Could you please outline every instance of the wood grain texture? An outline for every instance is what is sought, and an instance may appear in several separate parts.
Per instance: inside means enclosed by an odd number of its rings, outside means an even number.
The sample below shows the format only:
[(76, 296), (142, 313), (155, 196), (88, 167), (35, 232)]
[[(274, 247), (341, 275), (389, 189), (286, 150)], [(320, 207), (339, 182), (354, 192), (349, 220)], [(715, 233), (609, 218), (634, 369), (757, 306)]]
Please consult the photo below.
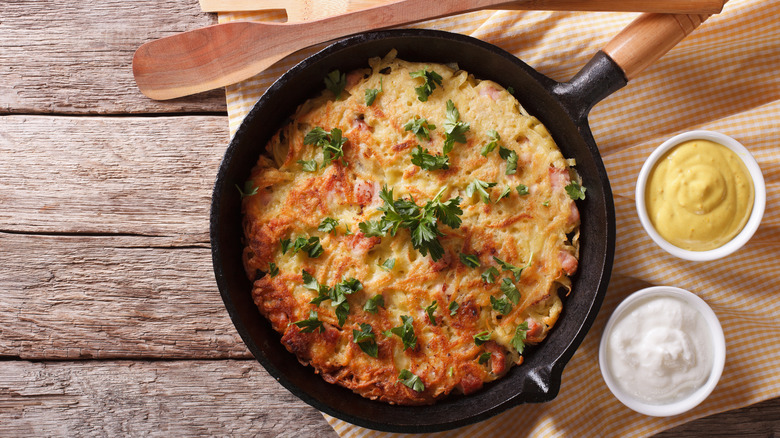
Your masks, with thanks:
[(165, 358), (251, 358), (230, 320), (222, 302), (213, 277), (209, 246), (170, 246), (164, 239), (144, 236), (56, 236), (0, 233), (0, 310), (0, 356), (39, 360), (56, 359)]
[(152, 436), (176, 437), (180, 436), (295, 437), (334, 438), (335, 434), (317, 411), (294, 397), (265, 372), (255, 361), (185, 361), (157, 362), (135, 361), (34, 363), (23, 361), (4, 362), (0, 367), (0, 434), (6, 437), (19, 436), (53, 436), (74, 437), (97, 436), (119, 437)]
[(216, 23), (216, 15), (199, 12), (197, 0), (135, 0), (131, 2), (119, 0), (104, 0), (97, 2), (13, 0), (0, 2), (0, 113), (58, 113), (81, 114), (201, 112), (225, 112), (226, 108), (224, 91), (220, 90), (179, 100), (162, 105), (143, 96), (136, 86), (132, 76), (131, 62), (134, 51), (145, 42)]
[(208, 242), (208, 218), (212, 188), (217, 169), (228, 143), (227, 117), (207, 116), (135, 118), (20, 116), (2, 116), (0, 123), (0, 231), (35, 233), (113, 233), (165, 237), (168, 245), (204, 244)]

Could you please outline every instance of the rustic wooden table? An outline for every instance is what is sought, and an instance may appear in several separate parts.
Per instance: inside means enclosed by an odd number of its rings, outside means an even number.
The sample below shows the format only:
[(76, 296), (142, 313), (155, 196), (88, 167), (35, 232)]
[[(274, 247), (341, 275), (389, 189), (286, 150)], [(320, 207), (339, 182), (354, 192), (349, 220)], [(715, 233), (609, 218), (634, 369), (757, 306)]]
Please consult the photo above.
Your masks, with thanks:
[[(145, 99), (135, 87), (131, 71), (132, 52), (143, 42), (217, 22), (215, 15), (200, 13), (196, 0), (69, 2), (42, 2), (38, 0), (0, 0), (0, 436), (241, 435), (335, 437), (319, 412), (295, 398), (270, 377), (245, 348), (226, 313), (213, 279), (208, 232), (208, 217), (212, 182), (229, 137), (224, 92), (216, 91), (166, 103)], [(710, 417), (667, 431), (660, 436), (774, 436), (780, 433), (780, 398)]]

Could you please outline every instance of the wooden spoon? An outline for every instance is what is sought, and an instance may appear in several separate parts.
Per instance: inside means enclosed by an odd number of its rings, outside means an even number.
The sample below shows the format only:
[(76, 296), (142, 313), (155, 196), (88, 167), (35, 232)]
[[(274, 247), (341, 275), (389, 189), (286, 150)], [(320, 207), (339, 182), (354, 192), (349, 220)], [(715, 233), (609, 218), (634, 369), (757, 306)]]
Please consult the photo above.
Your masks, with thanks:
[(684, 6), (696, 5), (686, 13), (718, 13), (721, 9), (725, 0), (655, 0), (651, 2), (644, 0), (532, 0), (509, 2), (502, 0), (403, 0), (379, 6), (312, 21), (296, 23), (233, 22), (215, 25), (152, 41), (142, 45), (135, 53), (133, 60), (133, 71), (136, 82), (143, 94), (155, 100), (165, 100), (197, 93), (228, 85), (251, 77), (293, 52), (315, 44), (360, 32), (402, 25), (445, 16), (483, 9), (555, 9), (550, 5), (561, 4), (579, 10), (624, 10), (632, 4), (639, 11), (647, 9), (647, 2), (654, 8), (669, 6), (664, 12), (677, 12)]
[(271, 10), (285, 10), (289, 22), (297, 22), (310, 20), (381, 5), (388, 3), (389, 0), (261, 0), (199, 0), (202, 12), (246, 11)]

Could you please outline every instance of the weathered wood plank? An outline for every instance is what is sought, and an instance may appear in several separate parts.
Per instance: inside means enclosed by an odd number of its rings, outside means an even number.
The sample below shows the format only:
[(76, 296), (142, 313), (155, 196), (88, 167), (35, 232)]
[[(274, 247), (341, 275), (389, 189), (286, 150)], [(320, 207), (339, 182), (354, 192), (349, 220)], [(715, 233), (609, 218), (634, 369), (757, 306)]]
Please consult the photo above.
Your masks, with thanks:
[[(319, 412), (300, 401), (277, 383), (254, 361), (223, 360), (219, 361), (108, 361), (47, 362), (7, 361), (0, 366), (0, 430), (1, 436), (187, 436), (336, 437)], [(658, 438), (732, 437), (769, 438), (780, 433), (780, 399), (774, 399), (756, 405), (700, 419), (658, 434)]]
[(118, 233), (169, 237), (171, 244), (207, 243), (208, 221), (211, 192), (217, 168), (229, 141), (227, 116), (151, 117), (67, 117), (45, 116), (0, 116), (0, 231), (39, 233)]
[(705, 437), (709, 438), (722, 437), (757, 438), (774, 438), (780, 435), (780, 398), (775, 398), (750, 406), (735, 410), (725, 412), (696, 420), (676, 427), (655, 435), (655, 438), (696, 438)]
[(337, 436), (317, 411), (296, 398), (274, 380), (255, 361), (217, 361), (101, 362), (91, 361), (36, 363), (12, 361), (0, 364), (0, 435), (5, 436), (216, 436), (311, 437), (332, 438)]
[(0, 108), (0, 113), (74, 113), (81, 114), (226, 111), (225, 92), (220, 90), (166, 102), (152, 101), (139, 92), (132, 75), (132, 55), (140, 45), (151, 40), (216, 23), (216, 14), (201, 13), (197, 0), (138, 0), (134, 1), (106, 0), (95, 2), (66, 2), (31, 0), (0, 1)]
[(51, 236), (0, 233), (0, 356), (34, 359), (113, 358), (251, 358), (250, 354), (242, 342), (227, 314), (215, 284), (208, 246), (169, 247), (161, 238), (138, 236)]

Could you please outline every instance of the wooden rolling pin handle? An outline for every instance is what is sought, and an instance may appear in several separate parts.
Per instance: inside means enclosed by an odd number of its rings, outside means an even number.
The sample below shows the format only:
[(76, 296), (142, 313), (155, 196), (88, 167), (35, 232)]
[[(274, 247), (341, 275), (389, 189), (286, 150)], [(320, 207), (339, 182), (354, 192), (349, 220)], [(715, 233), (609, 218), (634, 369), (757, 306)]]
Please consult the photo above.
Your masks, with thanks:
[(642, 14), (617, 35), (604, 47), (603, 51), (622, 68), (627, 80), (631, 80), (647, 67), (660, 58), (707, 19), (710, 15), (660, 14)]

